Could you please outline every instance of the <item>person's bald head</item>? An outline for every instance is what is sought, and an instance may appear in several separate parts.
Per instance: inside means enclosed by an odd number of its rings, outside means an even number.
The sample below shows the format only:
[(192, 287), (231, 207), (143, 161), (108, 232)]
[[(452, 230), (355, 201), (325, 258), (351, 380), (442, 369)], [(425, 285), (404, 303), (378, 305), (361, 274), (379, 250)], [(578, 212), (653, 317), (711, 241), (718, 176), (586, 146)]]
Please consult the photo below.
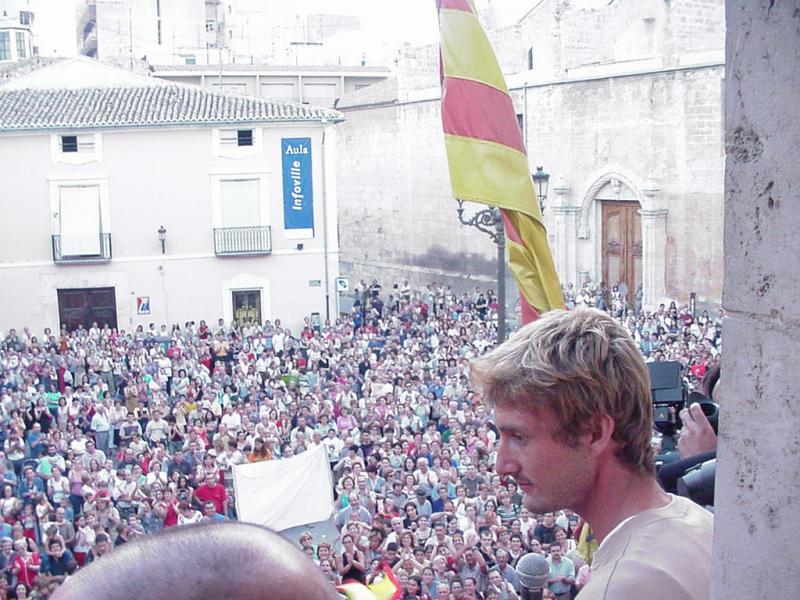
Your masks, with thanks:
[(289, 542), (273, 532), (256, 525), (234, 522), (227, 522), (171, 528), (160, 533), (140, 538), (122, 546), (76, 573), (57, 589), (51, 600), (126, 600), (130, 598), (169, 598), (173, 600), (204, 600), (208, 598), (234, 597), (240, 600), (287, 600), (297, 598), (313, 598), (323, 600), (336, 600), (340, 596), (308, 558)]

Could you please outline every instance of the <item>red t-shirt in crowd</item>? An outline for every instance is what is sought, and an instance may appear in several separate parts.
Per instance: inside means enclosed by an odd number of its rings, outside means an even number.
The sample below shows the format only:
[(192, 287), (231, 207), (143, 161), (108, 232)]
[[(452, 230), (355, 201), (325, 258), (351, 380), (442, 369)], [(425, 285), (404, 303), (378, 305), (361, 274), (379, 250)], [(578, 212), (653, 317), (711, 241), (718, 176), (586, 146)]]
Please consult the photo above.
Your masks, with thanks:
[(176, 508), (175, 503), (172, 503), (167, 506), (166, 514), (164, 518), (164, 528), (168, 527), (177, 526), (178, 520), (178, 514)]
[(203, 502), (210, 501), (214, 502), (216, 512), (224, 515), (224, 509), (223, 504), (227, 499), (227, 495), (224, 486), (217, 484), (212, 487), (206, 484), (202, 484), (197, 489), (194, 496)]

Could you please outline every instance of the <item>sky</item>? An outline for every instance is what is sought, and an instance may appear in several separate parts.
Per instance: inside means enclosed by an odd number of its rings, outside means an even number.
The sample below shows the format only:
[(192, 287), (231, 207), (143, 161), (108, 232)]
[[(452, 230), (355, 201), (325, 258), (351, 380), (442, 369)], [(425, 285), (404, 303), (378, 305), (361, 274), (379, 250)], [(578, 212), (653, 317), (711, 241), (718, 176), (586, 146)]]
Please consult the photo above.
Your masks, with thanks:
[[(341, 39), (330, 39), (325, 43), (331, 50), (338, 53), (345, 64), (354, 64), (361, 58), (362, 49), (369, 63), (391, 66), (391, 59), (394, 55), (394, 49), (407, 43), (413, 46), (429, 44), (438, 42), (438, 22), (434, 0), (406, 0), (393, 4), (383, 0), (295, 0), (292, 5), (298, 12), (359, 15), (362, 27), (360, 32), (341, 35)], [(478, 0), (479, 4), (491, 2), (494, 7), (498, 26), (504, 26), (514, 23), (542, 0)], [(286, 10), (285, 0), (264, 0), (275, 5), (277, 10)], [(390, 7), (400, 7), (390, 11)]]
[[(438, 39), (438, 24), (434, 0), (403, 0), (397, 3), (390, 3), (384, 0), (295, 0), (292, 5), (303, 11), (336, 14), (354, 14), (360, 16), (364, 25), (374, 29), (380, 35), (413, 43), (431, 43)], [(498, 22), (501, 26), (513, 23), (541, 0), (491, 0)], [(266, 0), (269, 2), (285, 6), (285, 0)], [(486, 3), (490, 0), (478, 0)]]
[[(263, 0), (264, 5), (286, 14), (288, 6), (299, 13), (343, 14), (359, 16), (362, 24), (362, 38), (366, 44), (379, 44), (397, 46), (407, 43), (414, 45), (433, 43), (438, 40), (438, 24), (435, 7), (435, 0), (402, 0), (396, 4), (383, 0), (292, 0), (291, 4), (283, 0)], [(40, 27), (40, 35), (46, 36), (49, 31), (53, 38), (74, 35), (74, 25), (59, 17), (56, 13), (73, 12), (66, 7), (74, 7), (79, 0), (28, 0), (37, 11), (37, 23)], [(496, 18), (499, 25), (510, 25), (542, 0), (477, 0), (479, 4), (491, 2), (495, 9)]]

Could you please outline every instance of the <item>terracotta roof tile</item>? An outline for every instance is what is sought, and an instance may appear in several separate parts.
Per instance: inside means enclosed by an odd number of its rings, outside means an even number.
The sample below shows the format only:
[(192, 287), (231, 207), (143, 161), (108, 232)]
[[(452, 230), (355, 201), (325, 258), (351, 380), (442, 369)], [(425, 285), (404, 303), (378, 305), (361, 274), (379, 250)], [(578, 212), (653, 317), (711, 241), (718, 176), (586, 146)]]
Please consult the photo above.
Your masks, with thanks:
[(180, 85), (161, 85), (157, 86), (92, 88), (83, 89), (0, 90), (0, 131), (82, 128), (101, 128), (123, 126), (146, 126), (212, 124), (245, 122), (308, 121), (339, 121), (343, 119), (342, 113), (332, 109), (302, 104), (281, 102), (240, 95), (212, 92), (199, 87)]

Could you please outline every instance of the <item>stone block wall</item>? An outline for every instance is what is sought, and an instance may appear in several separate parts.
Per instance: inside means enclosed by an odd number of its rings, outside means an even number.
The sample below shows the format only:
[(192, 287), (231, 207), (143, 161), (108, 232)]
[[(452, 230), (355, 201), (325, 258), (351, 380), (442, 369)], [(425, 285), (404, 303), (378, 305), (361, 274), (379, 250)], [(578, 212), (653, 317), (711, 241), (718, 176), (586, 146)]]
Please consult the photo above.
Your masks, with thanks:
[[(668, 3), (654, 0), (607, 2), (547, 0), (514, 27), (487, 30), (505, 73), (527, 70), (527, 48), (534, 43), (534, 77), (511, 88), (517, 112), (524, 114), (531, 169), (540, 164), (551, 174), (551, 204), (555, 180), (562, 176), (571, 189), (562, 200), (564, 206), (580, 207), (588, 191), (605, 170), (622, 169), (643, 184), (651, 177), (659, 189), (657, 201), (669, 211), (663, 253), (666, 295), (685, 301), (695, 291), (699, 301), (719, 302), (722, 278), (722, 185), (724, 165), (722, 115), (723, 66), (688, 67), (655, 68), (648, 73), (585, 76), (582, 80), (562, 80), (569, 68), (615, 59), (614, 39), (650, 17), (655, 18), (655, 36), (662, 52), (677, 29), (690, 28), (692, 42), (674, 51), (687, 52), (723, 46), (722, 0), (678, 0)], [(495, 278), (495, 248), (486, 236), (457, 225), (444, 152), (439, 106), (437, 46), (429, 46), (400, 52), (395, 97), (389, 91), (381, 98), (344, 97), (339, 105), (348, 120), (339, 126), (341, 141), (337, 174), (340, 197), (343, 270), (375, 276), (384, 271), (418, 273), (429, 281), (429, 272), (451, 274), (455, 281), (474, 277)], [(596, 218), (592, 211), (590, 238), (578, 240), (576, 231), (568, 232), (579, 271), (587, 271), (597, 280), (601, 269)], [(561, 280), (577, 281), (578, 272), (566, 272)], [(556, 76), (541, 79), (541, 71), (549, 67)], [(545, 221), (551, 227), (553, 217), (546, 212)], [(696, 22), (688, 23), (690, 14), (697, 14)]]
[(800, 405), (797, 401), (800, 373), (795, 366), (800, 345), (800, 284), (796, 259), (800, 254), (798, 187), (800, 168), (796, 155), (800, 142), (800, 64), (797, 53), (800, 30), (800, 6), (795, 2), (752, 2), (748, 0), (728, 0), (726, 131), (727, 160), (725, 183), (725, 279), (723, 305), (729, 315), (724, 323), (725, 352), (722, 367), (722, 402), (716, 488), (715, 536), (711, 598), (715, 600), (762, 597), (791, 600), (798, 597), (800, 574), (795, 568), (774, 573), (775, 549), (793, 547), (800, 527)]
[[(722, 185), (723, 157), (721, 125), (721, 67), (656, 74), (531, 87), (527, 93), (528, 146), (531, 166), (544, 165), (554, 181), (561, 174), (571, 188), (566, 203), (577, 207), (602, 170), (621, 166), (644, 182), (651, 175), (660, 187), (661, 202), (667, 209), (666, 294), (685, 301), (693, 290), (702, 300), (719, 301), (722, 277)], [(344, 108), (347, 121), (339, 126), (341, 144), (337, 173), (340, 207), (340, 236), (343, 270), (361, 268), (366, 273), (377, 273), (388, 267), (430, 270), (493, 278), (495, 249), (485, 236), (458, 226), (449, 185), (438, 99), (371, 108)], [(588, 270), (595, 279), (600, 275), (596, 248), (598, 231), (594, 228), (588, 241), (575, 238), (569, 243), (578, 244), (580, 270)], [(561, 278), (576, 281), (577, 272)], [(523, 104), (525, 94), (514, 92)]]

